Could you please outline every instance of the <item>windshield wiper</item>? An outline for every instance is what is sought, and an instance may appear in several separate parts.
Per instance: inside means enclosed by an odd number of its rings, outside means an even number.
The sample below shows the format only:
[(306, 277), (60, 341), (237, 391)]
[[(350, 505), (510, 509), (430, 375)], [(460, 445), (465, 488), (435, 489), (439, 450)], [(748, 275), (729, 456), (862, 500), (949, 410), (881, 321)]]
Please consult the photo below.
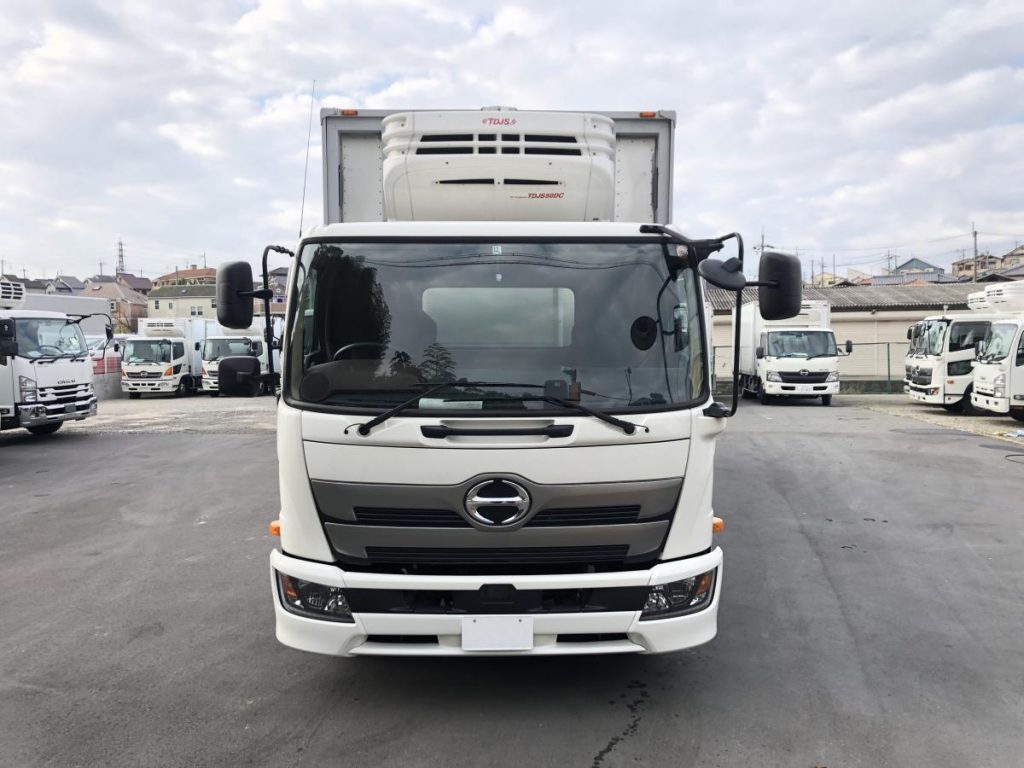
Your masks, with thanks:
[(808, 356), (807, 359), (813, 359), (823, 357), (835, 357), (839, 354), (832, 352), (824, 352), (826, 353), (821, 353)]
[(527, 396), (515, 398), (524, 401), (543, 401), (558, 405), (566, 408), (575, 410), (598, 419), (622, 430), (626, 434), (631, 436), (636, 430), (640, 425), (646, 432), (650, 431), (648, 427), (622, 420), (574, 401), (565, 400), (561, 398), (543, 395)]
[(453, 382), (445, 382), (431, 387), (411, 398), (381, 413), (369, 421), (359, 425), (357, 430), (360, 435), (365, 436), (369, 434), (372, 429), (403, 411), (413, 407), (422, 399), (448, 388), (455, 387), (480, 387), (493, 386), (535, 388), (543, 388), (543, 385), (495, 382), (475, 382), (455, 381)]

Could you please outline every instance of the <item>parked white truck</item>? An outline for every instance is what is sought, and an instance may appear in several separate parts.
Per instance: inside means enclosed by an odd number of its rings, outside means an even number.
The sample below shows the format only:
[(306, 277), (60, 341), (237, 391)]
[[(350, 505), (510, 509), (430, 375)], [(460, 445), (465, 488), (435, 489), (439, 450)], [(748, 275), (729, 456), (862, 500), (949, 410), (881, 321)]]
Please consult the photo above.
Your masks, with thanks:
[[(762, 404), (768, 404), (774, 397), (820, 397), (823, 405), (828, 406), (840, 389), (839, 364), (840, 350), (830, 326), (831, 315), (829, 302), (822, 300), (804, 300), (801, 305), (800, 312), (792, 318), (771, 321), (762, 319), (755, 301), (744, 306), (740, 324), (739, 368), (741, 393), (744, 398), (759, 398)], [(852, 343), (846, 341), (845, 354), (852, 352)], [(733, 322), (735, 326), (737, 313), (733, 310)]]
[(202, 345), (208, 334), (219, 333), (220, 329), (215, 321), (192, 317), (188, 318), (140, 318), (137, 333), (126, 338), (122, 344), (121, 387), (133, 400), (145, 393), (180, 395), (197, 391), (201, 388)]
[(973, 412), (972, 394), (975, 373), (973, 367), (977, 344), (985, 338), (993, 321), (1001, 317), (989, 304), (984, 290), (968, 295), (969, 313), (945, 313), (927, 317), (910, 326), (907, 332), (909, 344), (905, 362), (904, 391), (911, 400), (928, 405), (941, 406), (950, 411)]
[(220, 395), (218, 379), (220, 361), (226, 357), (237, 356), (251, 356), (259, 361), (259, 376), (251, 379), (248, 395), (252, 396), (262, 393), (273, 393), (273, 383), (270, 378), (270, 358), (272, 353), (275, 363), (274, 368), (280, 370), (280, 359), (279, 350), (273, 349), (264, 341), (262, 329), (252, 328), (239, 335), (224, 335), (208, 336), (202, 345), (202, 390), (212, 396)]
[[(709, 384), (710, 339), (699, 276), (732, 291), (743, 289), (742, 240), (735, 234), (692, 241), (666, 225), (671, 208), (673, 113), (559, 113), (487, 109), (443, 112), (322, 111), (326, 225), (303, 234), (290, 268), (277, 439), (281, 509), (271, 528), (282, 544), (269, 557), (277, 639), (295, 648), (332, 655), (559, 654), (672, 651), (706, 642), (716, 634), (723, 554), (713, 541), (712, 481), (715, 441), (732, 410), (712, 400)], [(793, 256), (770, 253), (760, 259), (761, 310), (773, 317), (794, 314), (800, 306), (799, 264)], [(235, 261), (218, 272), (218, 316), (227, 328), (250, 326), (255, 292), (250, 263)], [(220, 388), (242, 387), (258, 367), (250, 357), (221, 360)], [(738, 256), (724, 261), (710, 256), (734, 239)], [(264, 287), (269, 252), (291, 253), (271, 245), (263, 253)]]
[(993, 321), (984, 339), (978, 348), (978, 355), (974, 365), (974, 379), (971, 397), (973, 407), (982, 411), (1009, 415), (1017, 421), (1024, 421), (1024, 283), (996, 283), (985, 290), (985, 299), (990, 308), (1000, 314)]
[(97, 400), (93, 388), (93, 365), (80, 324), (83, 318), (56, 311), (25, 308), (26, 300), (23, 285), (0, 279), (0, 430), (23, 428), (36, 435), (53, 434), (67, 421), (84, 419), (97, 414)]

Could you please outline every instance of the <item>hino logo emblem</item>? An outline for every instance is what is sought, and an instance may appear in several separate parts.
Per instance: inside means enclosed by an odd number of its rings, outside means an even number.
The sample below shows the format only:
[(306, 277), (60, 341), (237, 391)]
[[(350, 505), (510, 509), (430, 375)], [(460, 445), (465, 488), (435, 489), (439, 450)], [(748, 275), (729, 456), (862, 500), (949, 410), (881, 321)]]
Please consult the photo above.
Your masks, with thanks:
[(807, 377), (810, 375), (810, 371), (807, 369), (802, 369), (798, 372), (801, 377)]
[(490, 479), (474, 485), (466, 495), (465, 506), (467, 512), (473, 520), (487, 526), (509, 526), (523, 519), (530, 507), (530, 497), (525, 488), (514, 482), (503, 479)]

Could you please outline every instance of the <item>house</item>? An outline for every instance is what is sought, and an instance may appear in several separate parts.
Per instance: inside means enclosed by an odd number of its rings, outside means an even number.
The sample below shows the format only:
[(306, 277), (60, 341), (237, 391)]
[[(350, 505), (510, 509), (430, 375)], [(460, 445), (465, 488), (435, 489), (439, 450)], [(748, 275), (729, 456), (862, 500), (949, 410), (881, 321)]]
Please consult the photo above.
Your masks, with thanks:
[(888, 286), (918, 284), (953, 283), (960, 281), (954, 275), (948, 275), (943, 272), (913, 272), (895, 273), (887, 275), (875, 275), (870, 277), (868, 285), (876, 286)]
[(5, 274), (1, 276), (9, 282), (22, 284), (26, 293), (46, 293), (47, 281), (45, 280), (24, 278), (13, 274)]
[(84, 282), (75, 277), (64, 275), (58, 275), (52, 280), (48, 281), (45, 292), (49, 294), (80, 294), (85, 288)]
[(137, 276), (133, 274), (124, 272), (119, 272), (116, 276), (116, 281), (120, 284), (146, 297), (153, 287), (153, 282), (148, 278)]
[(158, 277), (152, 281), (153, 288), (158, 288), (173, 285), (216, 285), (216, 268), (200, 268), (196, 265), (190, 265), (189, 269), (181, 269)]
[(1016, 267), (1024, 265), (1024, 246), (1017, 246), (1011, 251), (1002, 256), (1002, 268), (1005, 269)]
[(212, 283), (201, 283), (199, 284), (173, 284), (154, 287), (146, 298), (148, 316), (162, 318), (185, 317), (200, 317), (216, 320), (216, 285)]
[(131, 333), (137, 331), (139, 318), (147, 316), (147, 302), (145, 296), (121, 284), (109, 276), (96, 276), (85, 281), (85, 289), (81, 295), (107, 299), (110, 303), (110, 311), (115, 333)]
[[(287, 291), (288, 267), (278, 267), (268, 273), (268, 284), (274, 295), (271, 301), (270, 311), (272, 315), (284, 315)], [(254, 303), (254, 311), (256, 315), (263, 315), (263, 300), (257, 299)], [(262, 280), (253, 287), (257, 290), (262, 289)]]
[(952, 272), (955, 277), (962, 279), (974, 279), (976, 269), (979, 276), (984, 273), (999, 270), (1004, 266), (1002, 257), (995, 256), (986, 253), (978, 255), (976, 259), (972, 256), (963, 258), (952, 263)]
[(916, 257), (912, 257), (898, 265), (892, 270), (891, 275), (908, 274), (944, 273), (944, 269), (940, 267), (936, 266)]

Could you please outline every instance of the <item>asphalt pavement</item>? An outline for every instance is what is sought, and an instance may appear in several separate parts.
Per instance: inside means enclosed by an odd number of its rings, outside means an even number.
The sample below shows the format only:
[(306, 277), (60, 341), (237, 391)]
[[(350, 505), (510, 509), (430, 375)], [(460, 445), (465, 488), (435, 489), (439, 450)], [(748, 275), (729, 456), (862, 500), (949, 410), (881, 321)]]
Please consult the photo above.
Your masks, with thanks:
[[(278, 646), (273, 636), (266, 523), (277, 514), (274, 432), (243, 419), (218, 418), (212, 402), (202, 405), (221, 426), (218, 431), (76, 426), (43, 440), (13, 432), (0, 435), (0, 766), (30, 766), (638, 766), (1013, 766), (1024, 753), (1024, 455), (1013, 444), (841, 403), (836, 406), (745, 404), (718, 445), (715, 508), (727, 525), (718, 540), (726, 553), (719, 637), (703, 647), (672, 655), (531, 659), (334, 659)], [(253, 406), (272, 419), (272, 400)]]

